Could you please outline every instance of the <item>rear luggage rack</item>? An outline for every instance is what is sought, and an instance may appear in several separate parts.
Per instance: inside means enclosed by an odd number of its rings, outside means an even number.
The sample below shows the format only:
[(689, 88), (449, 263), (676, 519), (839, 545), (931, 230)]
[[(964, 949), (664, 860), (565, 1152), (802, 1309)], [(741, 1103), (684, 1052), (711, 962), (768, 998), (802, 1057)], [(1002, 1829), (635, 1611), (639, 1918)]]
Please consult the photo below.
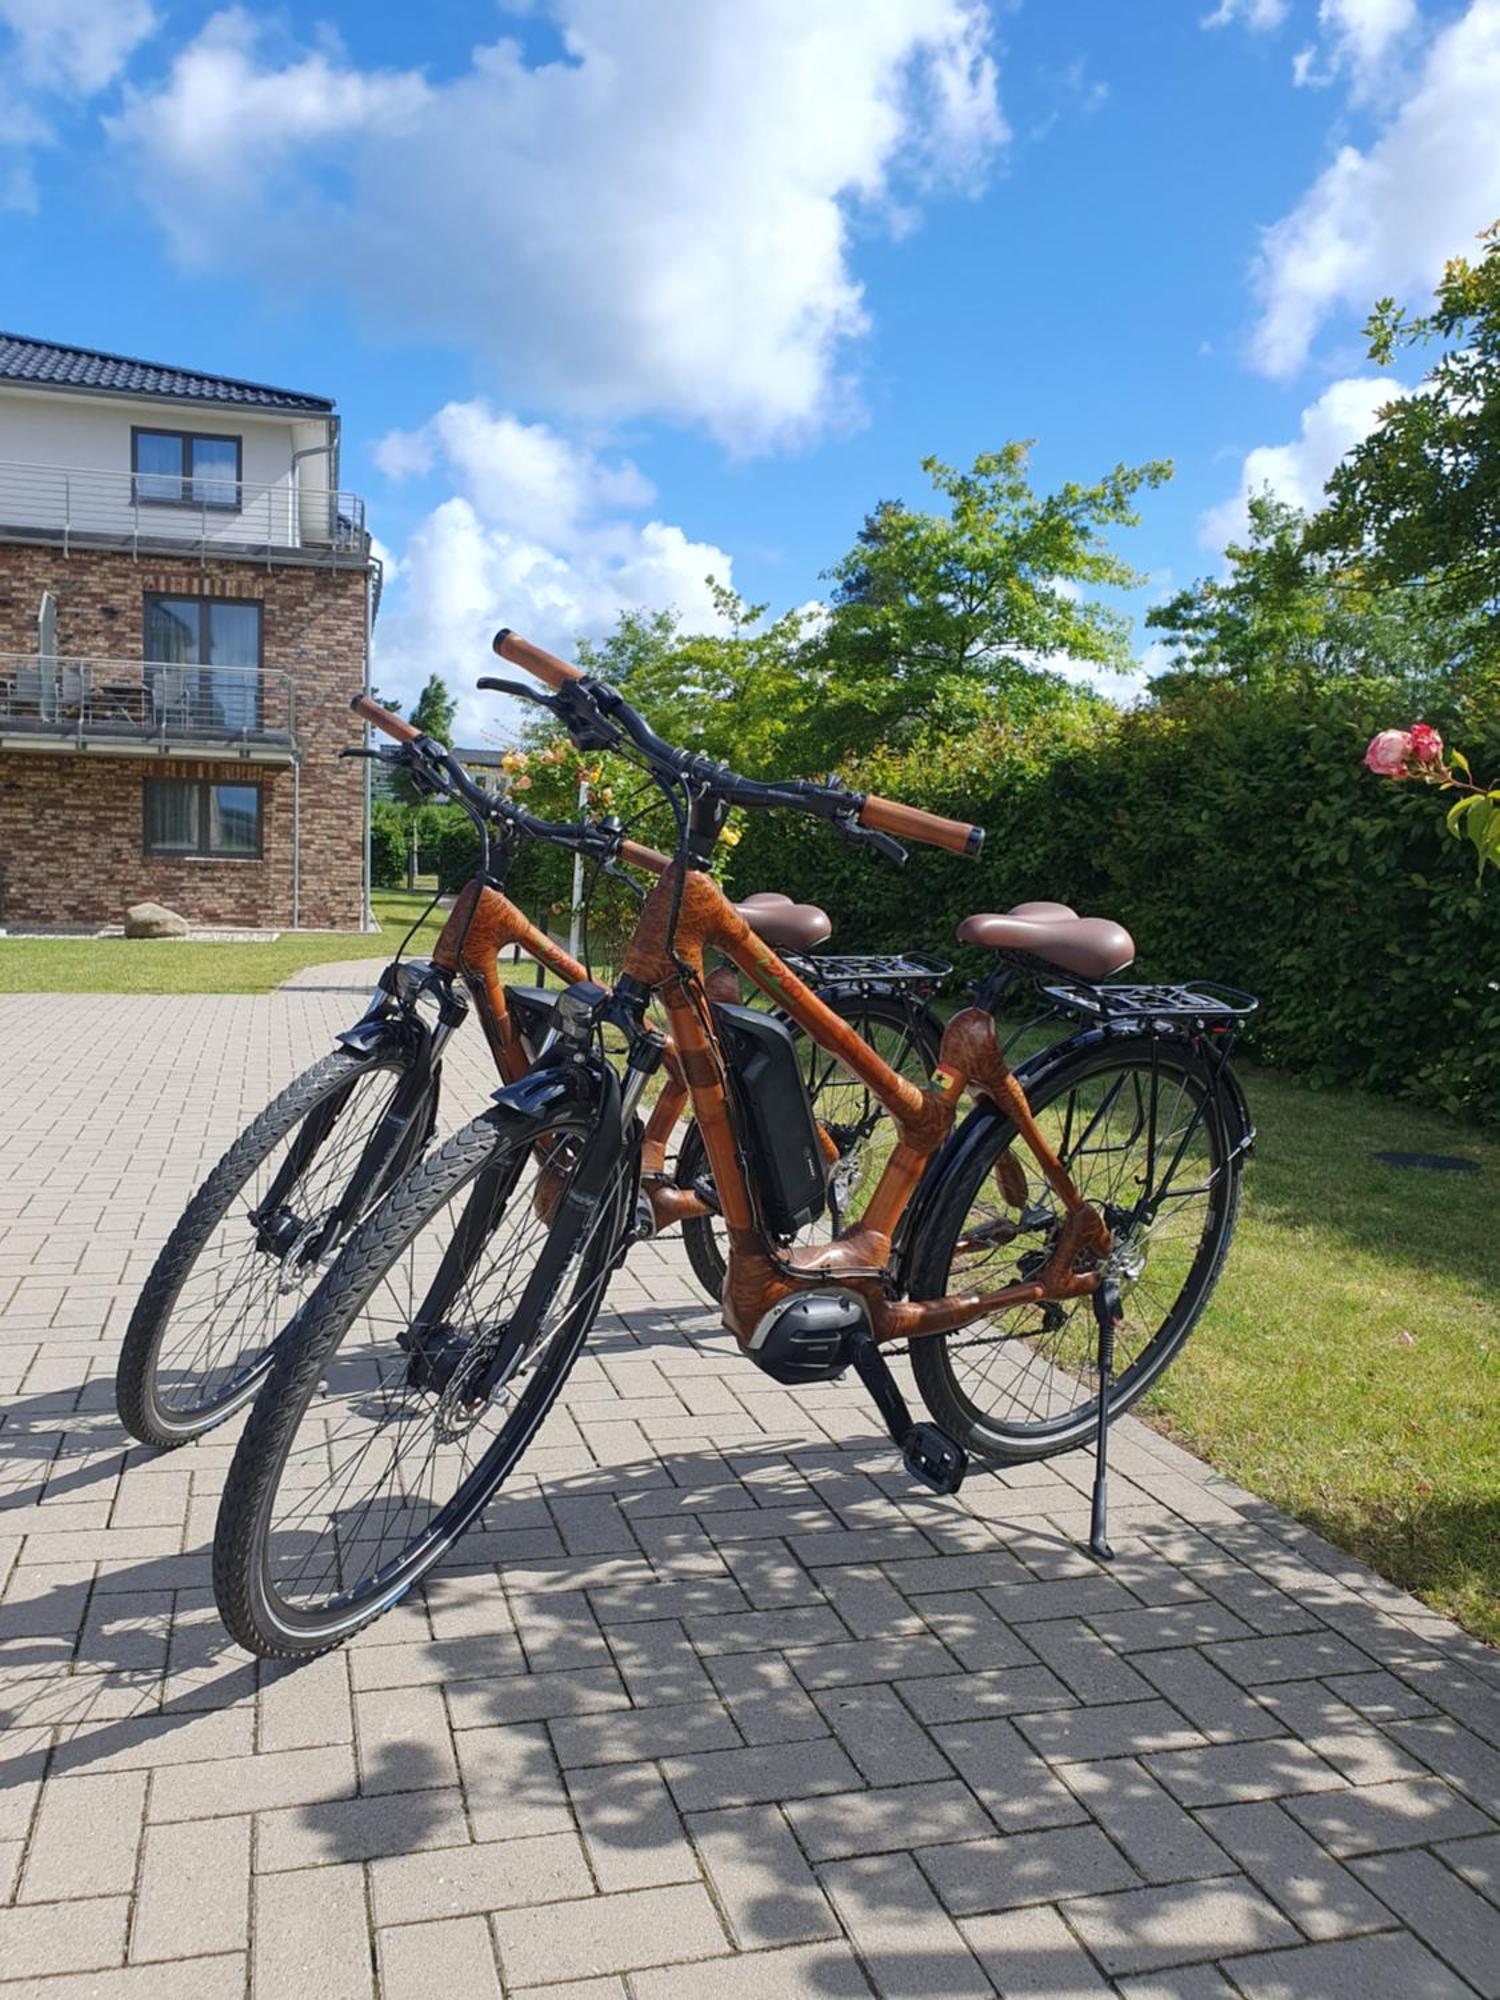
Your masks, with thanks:
[(920, 951), (864, 954), (785, 954), (787, 962), (800, 970), (810, 967), (819, 988), (887, 986), (895, 984), (935, 984), (947, 978), (953, 970), (952, 965)]
[(1041, 989), (1063, 1010), (1079, 1018), (1108, 1022), (1142, 1019), (1184, 1021), (1200, 1027), (1245, 1019), (1258, 1008), (1259, 1001), (1247, 992), (1212, 981), (1196, 981), (1177, 984), (1148, 985), (1144, 984), (1048, 985)]

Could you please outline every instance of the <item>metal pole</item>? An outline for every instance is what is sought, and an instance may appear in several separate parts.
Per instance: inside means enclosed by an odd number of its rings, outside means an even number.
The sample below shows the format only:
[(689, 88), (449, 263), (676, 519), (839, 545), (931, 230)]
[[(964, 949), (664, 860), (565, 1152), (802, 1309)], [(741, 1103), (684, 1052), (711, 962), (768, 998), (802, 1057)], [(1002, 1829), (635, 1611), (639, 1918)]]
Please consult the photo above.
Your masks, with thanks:
[[(368, 933), (375, 929), (372, 900), (371, 822), (372, 818), (372, 763), (366, 758), (362, 763), (363, 787), (362, 929)], [(364, 692), (371, 693), (372, 619), (372, 572), (367, 568), (364, 574), (364, 661), (363, 668)], [(371, 747), (372, 727), (366, 722), (363, 732), (363, 747)]]
[(292, 851), (292, 927), (294, 931), (300, 929), (300, 759), (292, 764), (293, 814)]
[[(579, 951), (583, 897), (583, 858), (581, 853), (575, 853), (573, 863), (569, 942), (569, 953), (576, 961)], [(586, 815), (589, 793), (588, 779), (584, 778), (579, 782), (578, 799), (578, 816), (581, 821)]]

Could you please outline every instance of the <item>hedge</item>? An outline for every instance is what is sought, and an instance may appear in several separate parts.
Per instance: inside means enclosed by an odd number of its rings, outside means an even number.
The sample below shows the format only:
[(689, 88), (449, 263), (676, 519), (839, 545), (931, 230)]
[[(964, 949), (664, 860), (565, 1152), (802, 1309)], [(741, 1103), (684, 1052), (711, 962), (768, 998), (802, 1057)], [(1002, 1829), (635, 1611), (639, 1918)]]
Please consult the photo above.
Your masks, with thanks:
[[(1125, 713), (1053, 733), (988, 730), (915, 753), (871, 757), (852, 774), (859, 785), (986, 827), (986, 848), (978, 866), (918, 847), (901, 873), (792, 815), (750, 815), (730, 875), (738, 894), (769, 887), (827, 906), (836, 923), (831, 949), (918, 946), (953, 955), (975, 972), (983, 955), (957, 953), (952, 932), (963, 915), (1042, 895), (1121, 920), (1135, 935), (1142, 978), (1211, 977), (1254, 990), (1263, 1002), (1248, 1037), (1254, 1054), (1323, 1082), (1348, 1082), (1500, 1121), (1500, 877), (1476, 884), (1472, 852), (1445, 834), (1442, 798), (1425, 787), (1378, 780), (1360, 767), (1364, 745), (1375, 729), (1410, 720), (1410, 693), (1394, 682), (1363, 680), (1267, 694), (1219, 685), (1160, 708)], [(1477, 774), (1500, 770), (1500, 713), (1425, 716), (1467, 750)]]

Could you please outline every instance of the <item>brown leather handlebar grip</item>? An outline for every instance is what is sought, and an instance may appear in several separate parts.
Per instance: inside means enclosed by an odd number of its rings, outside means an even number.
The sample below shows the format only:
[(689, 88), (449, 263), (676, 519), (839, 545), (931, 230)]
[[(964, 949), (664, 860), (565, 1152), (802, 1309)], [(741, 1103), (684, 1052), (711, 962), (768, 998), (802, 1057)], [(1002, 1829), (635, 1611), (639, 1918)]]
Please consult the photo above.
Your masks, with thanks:
[(968, 859), (977, 859), (982, 846), (985, 831), (980, 827), (947, 819), (901, 803), (868, 795), (859, 814), (860, 824), (889, 833), (897, 837), (939, 847)]
[(554, 688), (560, 688), (569, 681), (584, 678), (581, 670), (503, 627), (495, 636), (492, 649), (500, 657), (524, 669)]
[(618, 859), (628, 865), (642, 869), (659, 876), (671, 865), (669, 858), (657, 851), (625, 839), (621, 844)]
[(418, 729), (365, 694), (361, 693), (353, 697), (350, 704), (352, 710), (373, 726), (399, 741), (414, 741), (422, 734)]

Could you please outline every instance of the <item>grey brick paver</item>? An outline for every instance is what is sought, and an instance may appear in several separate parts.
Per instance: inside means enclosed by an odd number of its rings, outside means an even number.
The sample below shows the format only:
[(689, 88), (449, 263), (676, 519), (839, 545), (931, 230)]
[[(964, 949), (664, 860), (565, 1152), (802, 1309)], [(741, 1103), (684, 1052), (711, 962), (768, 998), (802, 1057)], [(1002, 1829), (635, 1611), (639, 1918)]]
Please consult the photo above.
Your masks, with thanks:
[(1342, 1856), (1428, 1844), (1464, 1834), (1490, 1831), (1490, 1823), (1460, 1796), (1435, 1779), (1414, 1784), (1400, 1783), (1287, 1798), (1286, 1810), (1334, 1855)]
[(372, 2000), (374, 1990), (362, 1870), (353, 1865), (258, 1877), (255, 1893), (252, 1993), (262, 2000)]
[(494, 1921), (504, 1976), (510, 1987), (709, 1958), (725, 1950), (725, 1934), (708, 1895), (700, 1884), (634, 1891), (501, 1914)]
[(251, 1824), (248, 1818), (220, 1819), (206, 1825), (182, 1823), (148, 1829), (128, 1949), (131, 1962), (182, 1958), (243, 1950), (248, 1942)]
[(1214, 1808), (1201, 1815), (1201, 1824), (1245, 1872), (1311, 1939), (1320, 1940), (1384, 1928), (1390, 1924), (1390, 1912), (1276, 1803), (1271, 1801)]
[(834, 1863), (820, 1877), (884, 2000), (989, 2000), (996, 1990), (910, 1857), (896, 1855)]
[(1228, 1859), (1201, 1825), (1134, 1759), (1115, 1759), (1093, 1764), (1070, 1764), (1061, 1772), (1070, 1790), (1118, 1845), (1146, 1881), (1160, 1883), (1210, 1877), (1228, 1872)]
[(1455, 1876), (1430, 1854), (1415, 1849), (1357, 1859), (1350, 1864), (1352, 1872), (1445, 1962), (1469, 1981), (1485, 2000), (1500, 2000), (1500, 1911)]
[(1140, 1876), (1097, 1826), (1071, 1826), (919, 1850), (916, 1857), (945, 1907), (957, 1917), (1139, 1886)]
[(1043, 1904), (961, 1921), (961, 1934), (1006, 2000), (1099, 2000), (1117, 1990), (1106, 1982), (1057, 1911)]
[(1226, 1968), (1246, 2000), (1473, 2000), (1473, 1990), (1451, 1973), (1413, 1937), (1397, 1933), (1302, 1946), (1299, 1950), (1228, 1959)]
[(426, 1918), (527, 1907), (587, 1894), (591, 1883), (578, 1837), (568, 1833), (401, 1855), (373, 1862), (368, 1870), (376, 1925), (418, 1922)]
[(1294, 1942), (1298, 1935), (1270, 1902), (1240, 1877), (1226, 1877), (1075, 1900), (1068, 1907), (1069, 1920), (1107, 1974), (1120, 1974), (1163, 1967), (1194, 1960), (1218, 1958), (1266, 1946)]
[(831, 1910), (783, 1814), (774, 1806), (763, 1805), (690, 1816), (688, 1826), (738, 1945), (747, 1950), (824, 1939), (838, 1934)]
[[(718, 2000), (833, 2000), (867, 2000), (871, 1990), (854, 1956), (844, 1944), (828, 1944), (759, 1952), (738, 1958), (715, 1960), (688, 1967), (663, 1968), (634, 1974), (631, 1983), (635, 2000)], [(533, 1996), (518, 1996), (518, 2000), (608, 2000), (602, 1992), (596, 1995), (592, 1989), (550, 1987)]]
[[(957, 1500), (916, 1491), (852, 1381), (803, 1399), (750, 1369), (693, 1294), (672, 1239), (637, 1249), (557, 1411), (453, 1562), (349, 1648), (295, 1670), (249, 1662), (228, 1643), (213, 1611), (207, 1543), (235, 1429), (163, 1459), (123, 1445), (108, 1379), (134, 1290), (193, 1186), (254, 1110), (345, 1023), (352, 992), (115, 1000), (0, 1001), (9, 1083), (0, 1162), (0, 1644), (0, 1897), (2, 2000), (275, 2000), (300, 1994), (495, 1999), (501, 1953), (516, 2000), (788, 2000), (953, 1990), (1061, 2000), (1251, 2000), (1485, 1991), (1500, 1960), (1500, 1670), (1476, 1642), (1130, 1420), (1117, 1430), (1117, 1564), (1106, 1574), (1078, 1548), (1089, 1471), (1082, 1458), (973, 1476)], [(492, 1087), (480, 1039), (459, 1036), (450, 1053), (443, 1120), (461, 1123)], [(55, 1049), (87, 1017), (89, 1120)]]
[(663, 1771), (682, 1810), (695, 1811), (778, 1800), (790, 1800), (855, 1789), (860, 1777), (840, 1747), (831, 1740), (714, 1751), (695, 1756), (664, 1758)]
[(815, 1862), (858, 1855), (908, 1850), (946, 1841), (961, 1841), (993, 1834), (993, 1823), (963, 1782), (952, 1780), (868, 1790), (788, 1803), (785, 1810), (810, 1858)]
[(591, 1766), (568, 1774), (567, 1786), (595, 1878), (601, 1891), (641, 1888), (698, 1879), (698, 1866), (667, 1787), (653, 1764)]
[(378, 1935), (381, 2000), (500, 2000), (500, 1983), (488, 1926), (482, 1917), (472, 1916), (382, 1930)]
[(21, 1881), (20, 1897), (25, 1903), (131, 1892), (134, 1883), (147, 1783), (145, 1772), (125, 1772), (95, 1776), (78, 1776), (66, 1784), (53, 1784), (44, 1790)]

